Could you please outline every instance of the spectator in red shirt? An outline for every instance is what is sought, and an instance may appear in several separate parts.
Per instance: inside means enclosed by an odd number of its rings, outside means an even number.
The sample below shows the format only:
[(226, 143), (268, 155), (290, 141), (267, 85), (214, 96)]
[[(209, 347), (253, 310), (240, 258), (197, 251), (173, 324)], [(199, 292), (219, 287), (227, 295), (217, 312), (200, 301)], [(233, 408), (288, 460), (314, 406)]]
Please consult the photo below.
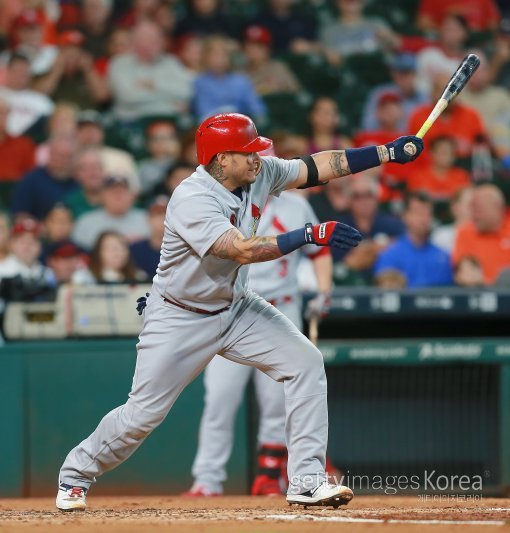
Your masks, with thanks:
[(484, 31), (496, 29), (500, 16), (495, 0), (421, 0), (418, 10), (418, 18), (417, 23), (419, 28), (425, 32), (432, 31), (436, 31), (443, 21), (445, 17), (450, 14), (457, 14), (465, 17), (471, 29), (475, 31)]
[(20, 179), (23, 175), (34, 167), (35, 163), (34, 159), (35, 149), (35, 145), (29, 138), (24, 136), (12, 137), (7, 132), (7, 120), (10, 110), (10, 104), (5, 100), (0, 97), (0, 181), (5, 182), (14, 182)]
[[(432, 140), (438, 137), (451, 135), (456, 140), (456, 158), (463, 158), (470, 157), (473, 146), (477, 139), (486, 136), (485, 129), (482, 118), (476, 110), (463, 104), (457, 100), (453, 100), (436, 121), (424, 139), (425, 149), (421, 158), (412, 164), (427, 165), (430, 161), (430, 153), (428, 149)], [(417, 108), (410, 118), (408, 130), (414, 134), (418, 131), (431, 112), (434, 104), (427, 104)], [(451, 77), (447, 74), (438, 74), (434, 79), (432, 102), (436, 102), (441, 95), (447, 82)]]
[(449, 200), (461, 189), (471, 184), (470, 176), (464, 169), (454, 166), (455, 160), (455, 141), (453, 137), (449, 136), (437, 136), (430, 144), (431, 162), (425, 167), (414, 167), (409, 171), (408, 190), (413, 191), (419, 190), (425, 192), (434, 200)]

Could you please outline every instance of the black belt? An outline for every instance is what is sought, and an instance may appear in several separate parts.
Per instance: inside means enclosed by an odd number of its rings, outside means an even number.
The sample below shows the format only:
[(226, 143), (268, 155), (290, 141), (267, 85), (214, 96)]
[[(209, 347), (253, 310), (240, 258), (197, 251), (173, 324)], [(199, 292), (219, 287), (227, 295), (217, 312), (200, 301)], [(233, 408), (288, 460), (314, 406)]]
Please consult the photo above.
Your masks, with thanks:
[(194, 307), (179, 303), (176, 302), (167, 298), (163, 297), (163, 299), (165, 302), (186, 310), (196, 313), (206, 315), (216, 315), (227, 310), (231, 306), (227, 306), (221, 309), (213, 311), (204, 310), (199, 308)]

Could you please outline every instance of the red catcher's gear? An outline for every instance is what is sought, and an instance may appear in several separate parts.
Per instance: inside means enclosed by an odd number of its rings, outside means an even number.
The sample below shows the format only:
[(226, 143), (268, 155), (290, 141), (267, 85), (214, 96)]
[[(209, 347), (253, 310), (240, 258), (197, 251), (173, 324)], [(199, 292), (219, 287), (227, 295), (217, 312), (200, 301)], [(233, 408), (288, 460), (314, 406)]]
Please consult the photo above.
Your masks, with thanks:
[(229, 151), (249, 153), (256, 152), (260, 152), (269, 148), (273, 145), (272, 140), (259, 136), (255, 125), (251, 119), (246, 115), (235, 113), (227, 113), (215, 115), (204, 120), (197, 130), (196, 135), (196, 144), (198, 161), (202, 165), (207, 165), (216, 154)]

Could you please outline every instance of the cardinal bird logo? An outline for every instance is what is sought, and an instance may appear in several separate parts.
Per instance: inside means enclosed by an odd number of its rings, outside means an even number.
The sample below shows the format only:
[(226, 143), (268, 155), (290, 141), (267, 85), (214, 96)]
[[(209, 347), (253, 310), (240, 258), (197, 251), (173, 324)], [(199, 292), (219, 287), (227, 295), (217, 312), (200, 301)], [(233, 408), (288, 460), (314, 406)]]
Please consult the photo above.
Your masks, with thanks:
[(252, 212), (252, 218), (251, 235), (252, 237), (256, 235), (257, 230), (261, 215), (260, 210), (260, 209), (257, 205), (253, 204), (251, 204)]

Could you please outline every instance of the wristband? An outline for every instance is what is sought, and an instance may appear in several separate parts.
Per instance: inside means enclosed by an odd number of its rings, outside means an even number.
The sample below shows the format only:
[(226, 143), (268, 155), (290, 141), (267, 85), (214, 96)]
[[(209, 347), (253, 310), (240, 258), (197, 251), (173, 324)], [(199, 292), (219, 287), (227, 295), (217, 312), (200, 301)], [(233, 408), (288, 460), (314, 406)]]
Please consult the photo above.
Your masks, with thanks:
[(307, 223), (304, 228), (299, 229), (278, 235), (276, 239), (279, 248), (283, 255), (290, 253), (307, 244), (314, 242), (313, 235), (313, 226), (311, 223)]
[(352, 174), (353, 174), (381, 165), (376, 145), (374, 146), (362, 147), (364, 148), (346, 149), (345, 151), (347, 162)]

